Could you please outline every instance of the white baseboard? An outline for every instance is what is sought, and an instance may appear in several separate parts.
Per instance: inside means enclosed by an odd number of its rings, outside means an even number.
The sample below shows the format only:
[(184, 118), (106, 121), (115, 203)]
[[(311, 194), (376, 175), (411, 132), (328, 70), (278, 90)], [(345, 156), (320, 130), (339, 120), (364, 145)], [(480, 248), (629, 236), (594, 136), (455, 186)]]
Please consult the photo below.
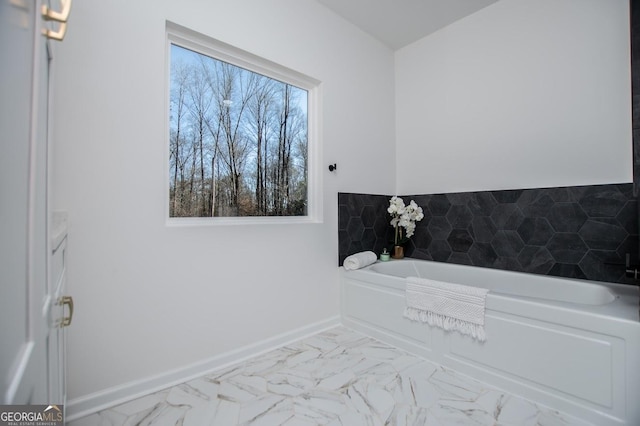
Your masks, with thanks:
[(335, 316), (261, 341), (235, 350), (224, 353), (202, 361), (157, 375), (130, 382), (87, 395), (69, 400), (65, 406), (66, 418), (68, 422), (96, 413), (100, 411), (173, 386), (180, 384), (234, 364), (259, 355), (309, 336), (335, 327), (341, 324), (340, 316)]

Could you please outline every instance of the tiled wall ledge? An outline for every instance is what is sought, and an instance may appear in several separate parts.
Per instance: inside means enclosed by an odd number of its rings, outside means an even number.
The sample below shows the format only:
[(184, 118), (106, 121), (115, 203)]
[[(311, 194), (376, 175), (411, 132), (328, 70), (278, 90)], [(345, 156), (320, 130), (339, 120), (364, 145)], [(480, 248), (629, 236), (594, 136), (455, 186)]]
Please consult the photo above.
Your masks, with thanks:
[[(625, 277), (625, 255), (629, 252), (634, 263), (638, 258), (638, 219), (637, 202), (633, 194), (633, 184), (603, 185), (514, 190), (401, 196), (407, 204), (412, 198), (424, 210), (425, 218), (417, 224), (416, 233), (405, 247), (408, 257), (548, 275), (600, 281), (634, 283)], [(386, 210), (390, 196), (346, 193), (339, 193), (339, 265), (348, 255), (365, 250), (372, 250), (378, 254), (386, 247), (391, 248), (392, 230)]]

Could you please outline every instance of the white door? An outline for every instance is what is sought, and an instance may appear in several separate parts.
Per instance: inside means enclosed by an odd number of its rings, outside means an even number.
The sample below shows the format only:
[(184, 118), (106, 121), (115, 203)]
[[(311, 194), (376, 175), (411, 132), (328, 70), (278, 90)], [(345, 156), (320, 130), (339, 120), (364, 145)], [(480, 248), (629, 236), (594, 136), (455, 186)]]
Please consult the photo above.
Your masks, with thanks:
[(49, 334), (49, 313), (52, 297), (48, 276), (48, 265), (50, 252), (47, 192), (49, 60), (50, 56), (49, 42), (42, 31), (48, 25), (42, 18), (41, 0), (0, 0), (0, 126), (2, 138), (0, 146), (0, 324), (0, 379), (2, 383), (1, 404), (48, 404), (47, 338)]

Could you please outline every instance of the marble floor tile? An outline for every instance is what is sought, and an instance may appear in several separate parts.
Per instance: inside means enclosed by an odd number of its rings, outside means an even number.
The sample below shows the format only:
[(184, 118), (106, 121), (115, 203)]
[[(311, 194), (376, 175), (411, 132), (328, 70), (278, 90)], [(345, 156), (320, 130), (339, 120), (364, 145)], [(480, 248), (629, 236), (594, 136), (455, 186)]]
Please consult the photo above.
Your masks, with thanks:
[(343, 327), (338, 327), (285, 346), (260, 356), (202, 377), (71, 422), (70, 426), (171, 425), (194, 426), (212, 425), (291, 426), (327, 425), (331, 426), (404, 425), (437, 426), (467, 425), (484, 426), (592, 426), (518, 397), (507, 394), (468, 377)]

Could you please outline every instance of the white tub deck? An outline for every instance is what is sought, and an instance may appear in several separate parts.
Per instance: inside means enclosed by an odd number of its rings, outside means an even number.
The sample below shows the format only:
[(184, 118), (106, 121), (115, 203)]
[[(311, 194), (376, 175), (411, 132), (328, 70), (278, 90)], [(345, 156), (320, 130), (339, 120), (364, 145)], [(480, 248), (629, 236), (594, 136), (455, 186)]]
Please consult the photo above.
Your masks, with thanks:
[[(640, 425), (640, 333), (638, 287), (599, 283), (426, 261), (406, 259), (400, 261), (380, 262), (357, 271), (346, 271), (341, 267), (342, 317), (345, 325), (464, 373), (492, 385), (601, 426)], [(485, 323), (487, 341), (481, 344), (469, 337), (408, 320), (403, 317), (405, 279), (408, 275), (443, 281), (489, 288)]]

